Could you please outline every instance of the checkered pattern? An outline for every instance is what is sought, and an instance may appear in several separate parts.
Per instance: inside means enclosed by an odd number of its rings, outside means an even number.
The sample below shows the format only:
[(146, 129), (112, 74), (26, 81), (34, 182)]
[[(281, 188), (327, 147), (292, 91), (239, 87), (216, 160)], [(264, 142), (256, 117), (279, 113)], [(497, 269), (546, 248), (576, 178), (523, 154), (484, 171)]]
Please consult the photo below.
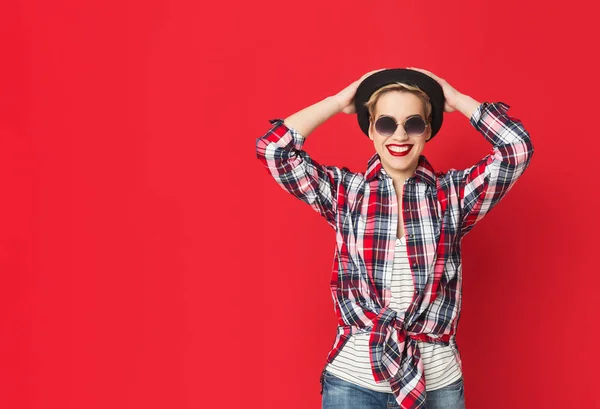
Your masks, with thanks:
[(345, 168), (320, 165), (303, 150), (304, 137), (278, 119), (271, 120), (272, 128), (256, 142), (257, 155), (267, 170), (281, 187), (309, 205), (327, 220), (336, 232), (336, 246), (330, 287), (338, 322), (337, 336), (326, 362), (331, 362), (351, 334), (361, 331), (370, 332), (370, 360), (375, 381), (389, 381), (400, 407), (404, 409), (425, 408), (426, 392), (422, 361), (416, 339), (446, 345), (455, 338), (461, 310), (462, 273), (461, 240), (507, 193), (529, 165), (534, 150), (529, 135), (519, 120), (507, 116), (509, 105), (500, 102), (480, 104), (469, 121), (493, 146), (491, 152), (470, 168), (462, 170), (450, 169), (447, 173), (436, 172), (422, 154), (415, 172), (404, 184), (400, 209), (403, 213), (408, 256), (415, 285), (413, 299), (407, 311), (399, 312), (389, 309), (390, 291), (399, 208), (392, 180), (383, 168), (377, 154), (370, 159), (365, 173), (354, 173)]

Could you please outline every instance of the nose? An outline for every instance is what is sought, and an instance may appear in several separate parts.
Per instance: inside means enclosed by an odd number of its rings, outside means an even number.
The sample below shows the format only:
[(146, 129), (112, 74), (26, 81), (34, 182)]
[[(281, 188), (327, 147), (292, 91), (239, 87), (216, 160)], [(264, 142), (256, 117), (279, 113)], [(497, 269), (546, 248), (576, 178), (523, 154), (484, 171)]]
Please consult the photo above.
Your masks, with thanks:
[(398, 126), (394, 133), (389, 137), (393, 139), (398, 139), (402, 141), (408, 140), (408, 135), (403, 126)]

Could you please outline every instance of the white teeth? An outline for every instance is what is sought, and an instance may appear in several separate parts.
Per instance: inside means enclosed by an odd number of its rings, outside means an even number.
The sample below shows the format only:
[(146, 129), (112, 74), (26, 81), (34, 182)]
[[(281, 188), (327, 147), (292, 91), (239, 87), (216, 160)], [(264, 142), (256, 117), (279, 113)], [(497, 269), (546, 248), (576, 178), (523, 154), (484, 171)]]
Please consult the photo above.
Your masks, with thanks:
[(404, 152), (408, 150), (410, 148), (407, 146), (402, 147), (398, 146), (388, 146), (388, 147), (391, 151), (398, 152)]

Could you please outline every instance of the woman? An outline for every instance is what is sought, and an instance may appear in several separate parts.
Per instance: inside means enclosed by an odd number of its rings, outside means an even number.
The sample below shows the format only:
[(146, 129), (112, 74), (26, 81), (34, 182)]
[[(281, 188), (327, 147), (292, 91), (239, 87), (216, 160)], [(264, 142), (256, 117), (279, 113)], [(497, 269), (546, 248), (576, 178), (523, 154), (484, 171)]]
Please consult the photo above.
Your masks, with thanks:
[[(321, 377), (323, 409), (383, 408), (465, 408), (461, 361), (455, 339), (461, 308), (462, 275), (461, 240), (506, 194), (529, 165), (533, 152), (532, 144), (520, 121), (507, 115), (508, 106), (503, 103), (480, 103), (450, 86), (448, 82), (425, 70), (415, 68), (371, 71), (340, 92), (281, 120), (272, 120), (272, 128), (257, 141), (257, 156), (280, 186), (318, 211), (336, 231), (336, 248), (331, 288), (338, 324), (337, 336)], [(375, 151), (364, 173), (354, 173), (345, 168), (320, 165), (303, 150), (304, 139), (326, 120), (340, 112), (356, 114), (361, 129), (373, 143)], [(422, 153), (426, 143), (440, 131), (444, 112), (460, 111), (493, 147), (492, 152), (467, 169), (436, 173)]]

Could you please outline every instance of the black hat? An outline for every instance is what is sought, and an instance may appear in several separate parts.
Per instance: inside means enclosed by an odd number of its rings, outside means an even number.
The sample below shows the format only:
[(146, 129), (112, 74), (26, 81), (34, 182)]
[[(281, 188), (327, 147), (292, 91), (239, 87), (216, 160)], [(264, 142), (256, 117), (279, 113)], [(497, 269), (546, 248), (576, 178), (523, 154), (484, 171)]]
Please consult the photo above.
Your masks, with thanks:
[(399, 68), (401, 69), (390, 69), (379, 71), (365, 78), (358, 86), (355, 96), (354, 101), (359, 125), (364, 134), (368, 136), (369, 124), (369, 114), (368, 109), (364, 105), (375, 91), (384, 86), (398, 82), (416, 86), (426, 93), (429, 97), (432, 106), (431, 135), (430, 141), (435, 136), (440, 129), (443, 121), (443, 116), (445, 100), (442, 88), (437, 81), (425, 74), (414, 70)]

